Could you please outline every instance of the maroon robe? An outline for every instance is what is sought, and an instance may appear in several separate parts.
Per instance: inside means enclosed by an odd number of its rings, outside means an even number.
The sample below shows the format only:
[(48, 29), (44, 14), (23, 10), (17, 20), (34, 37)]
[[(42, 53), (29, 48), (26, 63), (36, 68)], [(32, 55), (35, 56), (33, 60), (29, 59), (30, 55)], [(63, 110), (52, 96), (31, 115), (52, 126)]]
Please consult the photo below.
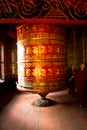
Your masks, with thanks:
[(85, 99), (84, 95), (85, 97), (85, 85), (87, 78), (87, 70), (84, 68), (83, 70), (79, 69), (77, 70), (76, 75), (76, 81), (77, 93), (79, 104), (83, 105), (85, 101), (84, 97)]
[(76, 81), (74, 76), (69, 82), (69, 80), (70, 78), (75, 75), (76, 70), (74, 69), (72, 72), (72, 68), (69, 68), (67, 72), (67, 76), (69, 89), (69, 94), (73, 96), (74, 98), (76, 96), (75, 89)]

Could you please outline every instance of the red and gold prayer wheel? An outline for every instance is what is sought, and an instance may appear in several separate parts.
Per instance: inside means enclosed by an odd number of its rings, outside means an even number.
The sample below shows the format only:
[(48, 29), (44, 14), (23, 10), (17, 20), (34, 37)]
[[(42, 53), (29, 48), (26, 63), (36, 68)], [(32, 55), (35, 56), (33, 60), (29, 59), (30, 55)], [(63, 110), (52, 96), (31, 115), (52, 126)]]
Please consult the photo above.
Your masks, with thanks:
[(66, 29), (63, 27), (56, 25), (52, 24), (48, 24), (40, 23), (38, 24), (30, 24), (32, 25), (27, 24), (17, 27), (17, 39), (18, 57), (18, 86), (24, 88), (29, 91), (32, 91), (44, 96), (51, 92), (60, 90), (64, 88), (65, 86), (65, 82), (66, 64)]

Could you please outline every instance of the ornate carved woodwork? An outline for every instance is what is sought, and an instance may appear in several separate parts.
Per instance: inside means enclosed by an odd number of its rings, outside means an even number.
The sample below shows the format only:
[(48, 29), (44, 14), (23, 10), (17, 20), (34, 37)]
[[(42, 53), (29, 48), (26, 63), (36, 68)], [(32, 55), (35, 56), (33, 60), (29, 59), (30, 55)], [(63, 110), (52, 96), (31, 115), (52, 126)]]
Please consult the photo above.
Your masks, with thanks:
[(40, 18), (45, 19), (58, 19), (75, 20), (87, 20), (87, 0), (0, 0), (0, 19), (34, 19), (32, 18), (36, 19)]

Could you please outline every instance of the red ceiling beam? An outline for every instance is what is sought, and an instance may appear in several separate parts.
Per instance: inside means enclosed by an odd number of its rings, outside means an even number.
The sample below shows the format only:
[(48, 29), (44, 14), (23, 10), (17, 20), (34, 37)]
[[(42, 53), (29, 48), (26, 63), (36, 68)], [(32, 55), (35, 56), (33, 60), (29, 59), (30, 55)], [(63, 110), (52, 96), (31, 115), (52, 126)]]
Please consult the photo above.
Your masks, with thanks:
[(55, 24), (65, 25), (63, 24), (70, 25), (87, 25), (87, 20), (61, 20), (47, 19), (1, 19), (0, 22), (0, 24), (23, 24), (27, 23), (31, 24), (38, 23), (49, 23), (52, 24), (50, 23)]

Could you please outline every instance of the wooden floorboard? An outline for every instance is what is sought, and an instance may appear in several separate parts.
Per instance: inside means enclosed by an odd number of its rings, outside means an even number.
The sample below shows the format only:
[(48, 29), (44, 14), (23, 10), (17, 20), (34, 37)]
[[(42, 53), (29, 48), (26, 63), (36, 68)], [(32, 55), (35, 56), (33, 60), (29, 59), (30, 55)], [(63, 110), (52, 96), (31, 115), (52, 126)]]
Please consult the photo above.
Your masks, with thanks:
[(29, 93), (15, 93), (15, 94), (9, 102), (8, 102), (0, 113), (0, 130), (87, 130), (87, 108), (79, 108), (78, 104), (77, 103), (77, 99), (72, 97), (68, 95), (67, 90), (66, 91), (56, 92), (51, 93), (47, 95), (47, 98), (51, 99), (57, 102), (56, 103), (56, 104), (52, 106), (46, 107), (38, 107), (33, 105), (33, 102), (40, 98), (41, 97), (37, 94)]

